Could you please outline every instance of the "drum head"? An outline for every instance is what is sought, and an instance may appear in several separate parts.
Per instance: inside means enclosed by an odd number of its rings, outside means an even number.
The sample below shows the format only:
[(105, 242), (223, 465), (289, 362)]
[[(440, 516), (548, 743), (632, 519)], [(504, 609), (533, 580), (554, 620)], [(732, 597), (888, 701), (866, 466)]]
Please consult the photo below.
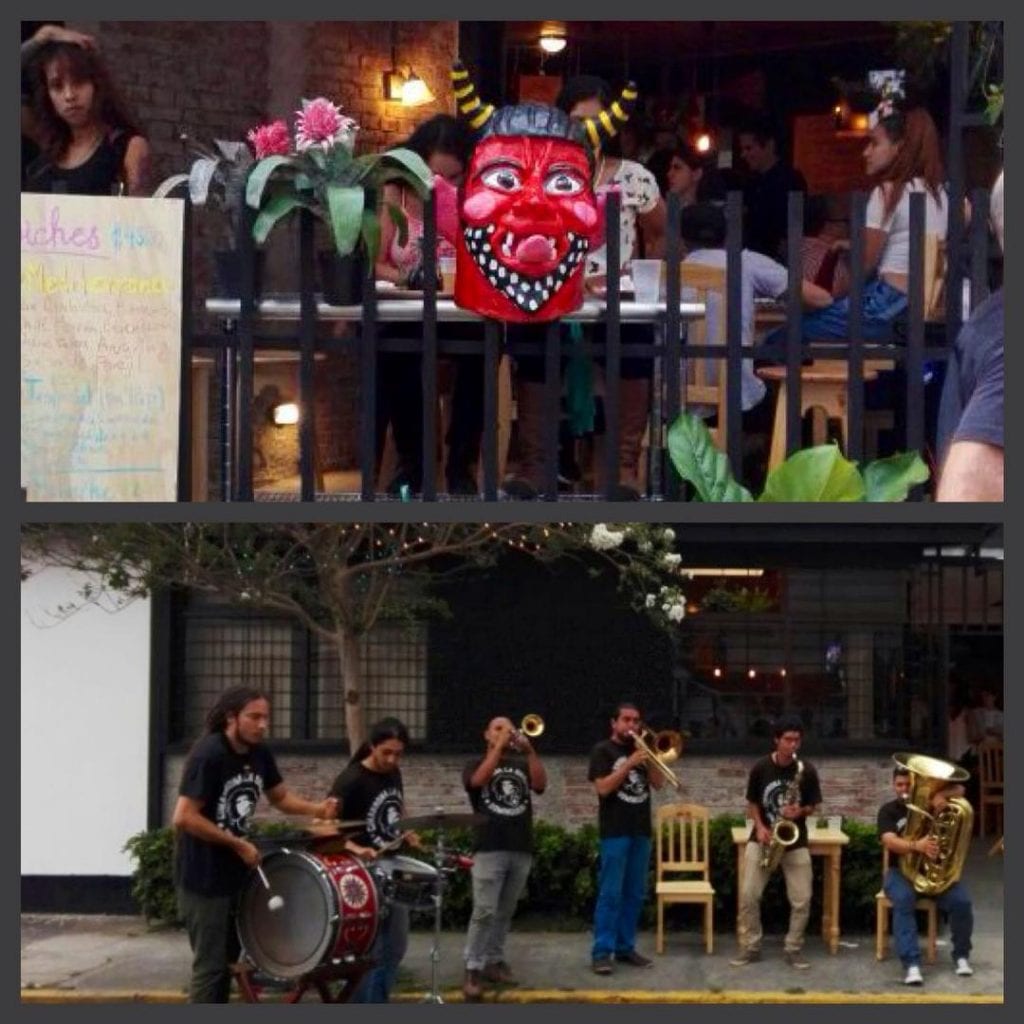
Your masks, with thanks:
[[(335, 891), (329, 878), (316, 858), (299, 851), (280, 851), (266, 855), (261, 864), (270, 886), (269, 892), (263, 885), (258, 874), (254, 871), (241, 895), (238, 916), (238, 934), (245, 953), (258, 968), (275, 978), (294, 979), (314, 969), (334, 943), (338, 922)], [(269, 898), (279, 894), (285, 904), (276, 911), (270, 909)]]

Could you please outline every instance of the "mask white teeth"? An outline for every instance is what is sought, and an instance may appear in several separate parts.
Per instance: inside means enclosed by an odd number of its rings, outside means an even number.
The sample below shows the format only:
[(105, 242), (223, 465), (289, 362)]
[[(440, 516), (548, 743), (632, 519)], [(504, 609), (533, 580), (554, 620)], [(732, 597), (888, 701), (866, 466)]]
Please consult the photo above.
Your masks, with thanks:
[(505, 256), (511, 258), (512, 254), (513, 236), (510, 234), (506, 234), (503, 246), (503, 252)]

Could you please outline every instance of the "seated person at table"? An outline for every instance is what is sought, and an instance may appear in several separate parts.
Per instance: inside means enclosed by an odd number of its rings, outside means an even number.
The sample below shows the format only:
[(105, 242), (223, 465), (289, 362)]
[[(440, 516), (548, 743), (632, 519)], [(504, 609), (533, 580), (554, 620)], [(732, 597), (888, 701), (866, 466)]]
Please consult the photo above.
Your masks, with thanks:
[[(380, 461), (387, 427), (390, 422), (398, 460), (397, 470), (387, 489), (391, 493), (416, 492), (422, 489), (422, 398), (421, 357), (416, 353), (391, 352), (378, 355), (377, 426), (377, 454)], [(449, 493), (476, 494), (475, 467), (479, 454), (483, 420), (483, 359), (475, 355), (450, 356), (456, 366), (445, 478)], [(394, 182), (384, 186), (383, 201), (404, 211), (408, 224), (408, 239), (403, 245), (385, 204), (380, 213), (381, 240), (380, 255), (375, 268), (377, 278), (407, 289), (423, 289), (423, 207), (417, 195)], [(466, 127), (452, 115), (438, 114), (419, 125), (402, 145), (420, 155), (432, 172), (457, 185), (461, 180), (473, 144)], [(457, 336), (480, 337), (480, 325), (439, 324), (439, 336), (449, 340)], [(382, 330), (382, 337), (422, 337), (421, 325), (393, 324)], [(439, 238), (437, 256), (454, 256), (454, 248)]]
[[(726, 268), (726, 222), (723, 210), (715, 205), (702, 203), (686, 207), (681, 213), (681, 233), (687, 253), (684, 263)], [(784, 299), (788, 288), (788, 269), (760, 252), (743, 249), (742, 254), (742, 309), (741, 334), (743, 347), (752, 347), (754, 342), (754, 300), (758, 298)], [(744, 359), (742, 363), (741, 390), (743, 411), (749, 411), (763, 399), (767, 386), (754, 372), (752, 359)], [(706, 336), (710, 339), (717, 337), (719, 318), (725, 315), (725, 297), (714, 292), (708, 299)], [(801, 283), (801, 296), (805, 306), (819, 308), (829, 305), (832, 300), (830, 292), (804, 279)]]

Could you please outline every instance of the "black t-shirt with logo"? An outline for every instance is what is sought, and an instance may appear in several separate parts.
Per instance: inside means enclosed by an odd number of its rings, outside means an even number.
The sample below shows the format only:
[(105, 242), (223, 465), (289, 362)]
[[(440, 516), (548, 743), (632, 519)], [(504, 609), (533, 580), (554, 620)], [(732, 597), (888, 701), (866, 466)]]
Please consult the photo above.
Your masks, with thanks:
[[(901, 798), (896, 798), (882, 805), (879, 810), (877, 818), (877, 830), (880, 837), (886, 833), (892, 833), (902, 838), (908, 822), (908, 810), (906, 801)], [(900, 855), (890, 853), (890, 865), (896, 868), (899, 864)]]
[[(599, 834), (601, 838), (647, 835), (651, 833), (651, 808), (650, 789), (646, 765), (642, 764), (631, 769), (624, 782), (618, 789), (599, 799)], [(588, 775), (588, 780), (593, 781), (608, 776), (633, 753), (632, 743), (627, 746), (610, 739), (598, 743), (591, 751)]]
[[(270, 750), (262, 745), (254, 745), (245, 754), (236, 753), (222, 731), (204, 737), (197, 744), (187, 759), (178, 794), (200, 802), (201, 814), (220, 828), (239, 836), (248, 835), (250, 819), (263, 792), (274, 789), (282, 780)], [(240, 889), (249, 871), (239, 856), (228, 847), (207, 841), (183, 831), (177, 837), (175, 864), (175, 880), (186, 889), (203, 895), (218, 896), (232, 895)]]
[(508, 755), (500, 759), (489, 780), (480, 787), (471, 787), (470, 779), (484, 758), (479, 758), (466, 764), (463, 773), (463, 781), (474, 811), (487, 815), (487, 822), (476, 829), (476, 851), (501, 851), (532, 852), (532, 804), (528, 762), (524, 756)]
[[(765, 823), (769, 829), (782, 818), (781, 808), (785, 802), (787, 788), (797, 774), (797, 758), (785, 767), (778, 766), (772, 756), (768, 755), (755, 763), (749, 774), (746, 796), (748, 802), (760, 805)], [(818, 775), (813, 765), (802, 758), (803, 772), (799, 789), (801, 806), (814, 806), (823, 802)], [(789, 849), (796, 849), (807, 846), (807, 818), (802, 816), (796, 819), (798, 839)]]
[(404, 813), (404, 797), (401, 770), (384, 773), (373, 771), (356, 762), (347, 766), (336, 779), (329, 794), (338, 798), (340, 804), (339, 815), (344, 820), (365, 820), (365, 830), (350, 837), (356, 844), (380, 848), (399, 836), (397, 825)]

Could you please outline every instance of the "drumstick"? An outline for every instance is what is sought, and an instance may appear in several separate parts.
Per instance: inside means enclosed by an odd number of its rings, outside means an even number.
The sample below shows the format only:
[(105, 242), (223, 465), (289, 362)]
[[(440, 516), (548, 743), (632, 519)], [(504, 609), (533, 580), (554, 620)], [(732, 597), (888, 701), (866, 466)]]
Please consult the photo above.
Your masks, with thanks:
[[(272, 911), (276, 911), (280, 909), (284, 906), (284, 898), (277, 894), (273, 894), (268, 901), (268, 908)], [(257, 864), (256, 869), (263, 884), (267, 891), (271, 891), (271, 887), (267, 878), (261, 865)]]

